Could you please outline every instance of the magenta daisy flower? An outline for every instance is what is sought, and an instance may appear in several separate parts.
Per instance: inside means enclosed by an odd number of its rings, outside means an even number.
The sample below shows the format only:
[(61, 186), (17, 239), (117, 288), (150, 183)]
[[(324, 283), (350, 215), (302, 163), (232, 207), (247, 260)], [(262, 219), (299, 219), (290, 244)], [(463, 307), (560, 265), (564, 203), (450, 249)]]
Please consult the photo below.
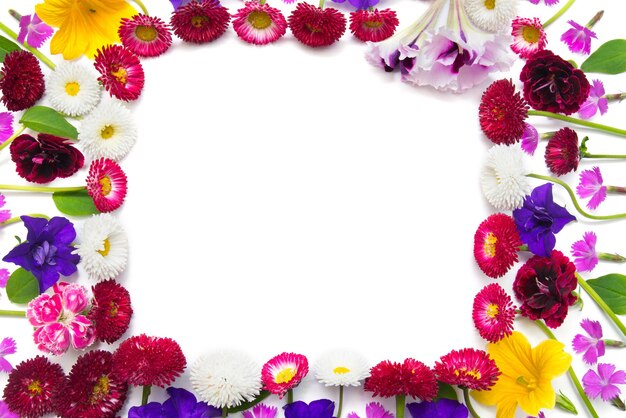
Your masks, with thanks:
[(488, 276), (492, 278), (497, 278), (502, 276), (507, 273), (512, 266), (518, 261), (518, 254), (519, 248), (522, 244), (519, 234), (512, 217), (503, 213), (498, 213), (490, 216), (479, 225), (474, 237), (474, 253), (475, 259), (481, 270)]
[(124, 46), (135, 54), (142, 57), (153, 57), (161, 55), (171, 46), (172, 38), (169, 26), (159, 18), (142, 14), (138, 14), (129, 19), (129, 18), (122, 19), (118, 32), (121, 40)]
[(580, 53), (586, 55), (590, 55), (591, 45), (591, 39), (593, 38), (597, 39), (597, 35), (590, 29), (577, 23), (570, 19), (567, 23), (572, 27), (561, 36), (561, 41), (565, 43), (568, 46), (569, 50), (575, 53)]
[(584, 170), (580, 172), (580, 182), (576, 189), (577, 194), (581, 198), (586, 198), (591, 196), (591, 199), (587, 203), (587, 207), (592, 210), (594, 210), (606, 199), (607, 193), (607, 187), (603, 185), (603, 179), (599, 167), (595, 166), (590, 170)]
[(350, 30), (354, 37), (364, 42), (370, 41), (373, 42), (379, 42), (392, 36), (396, 30), (399, 22), (395, 11), (388, 9), (381, 10), (375, 9), (373, 10), (359, 10), (350, 13)]
[(516, 17), (512, 23), (512, 31), (511, 33), (514, 39), (510, 48), (522, 58), (529, 58), (537, 52), (545, 49), (547, 44), (547, 38), (541, 22), (538, 18), (524, 18)]
[(479, 107), (479, 122), (482, 130), (489, 139), (496, 144), (515, 144), (522, 136), (526, 128), (526, 119), (528, 115), (529, 106), (517, 91), (511, 80), (502, 79), (494, 82), (484, 91)]
[(605, 353), (605, 345), (602, 339), (603, 335), (602, 327), (598, 321), (594, 321), (587, 319), (583, 319), (580, 324), (589, 336), (577, 334), (572, 341), (572, 346), (575, 352), (579, 353), (583, 353), (583, 361), (590, 365), (596, 364), (599, 357), (603, 356)]
[(94, 65), (101, 75), (98, 79), (103, 85), (106, 90), (114, 97), (124, 101), (136, 100), (140, 95), (144, 85), (145, 75), (141, 64), (138, 58), (131, 51), (124, 47), (119, 45), (108, 45), (99, 50), (95, 56)]
[(282, 353), (269, 360), (262, 368), (262, 381), (264, 385), (264, 389), (282, 398), (287, 391), (292, 389), (298, 385), (308, 372), (309, 368), (307, 359), (304, 355), (292, 353)]
[(591, 398), (594, 399), (601, 397), (603, 401), (610, 401), (621, 394), (621, 390), (616, 386), (619, 384), (626, 384), (626, 372), (621, 370), (615, 371), (616, 367), (612, 364), (606, 364), (600, 363), (597, 368), (598, 372), (594, 370), (590, 370), (583, 376), (582, 381), (585, 393)]
[(507, 336), (512, 334), (514, 321), (516, 314), (516, 309), (512, 302), (510, 297), (499, 284), (493, 283), (486, 286), (476, 295), (474, 299), (472, 316), (475, 326), (482, 338), (494, 343)]
[(551, 172), (559, 176), (566, 174), (577, 169), (579, 164), (580, 154), (578, 144), (578, 137), (576, 132), (569, 128), (560, 128), (548, 142), (544, 156), (546, 164)]
[(589, 95), (586, 101), (581, 106), (578, 112), (581, 119), (591, 119), (599, 111), (602, 116), (608, 111), (608, 100), (605, 96), (605, 91), (603, 83), (599, 80), (594, 80), (590, 88)]
[(435, 364), (435, 373), (438, 380), (445, 383), (475, 390), (487, 390), (495, 384), (500, 372), (494, 360), (484, 351), (471, 348), (467, 348), (459, 350), (454, 350), (447, 354), (441, 357), (439, 361)]
[(252, 44), (263, 45), (274, 42), (280, 38), (286, 33), (287, 23), (280, 10), (269, 6), (268, 4), (261, 4), (255, 1), (248, 1), (243, 8), (239, 9), (233, 17), (233, 27), (238, 36), (245, 41)]
[(328, 46), (338, 41), (345, 31), (346, 27), (346, 20), (342, 13), (333, 8), (327, 8), (323, 9), (307, 3), (299, 3), (296, 8), (288, 18), (289, 26), (295, 38), (302, 43), (310, 47), (319, 47)]
[(92, 161), (87, 179), (87, 191), (92, 198), (97, 209), (102, 212), (110, 212), (115, 210), (121, 206), (127, 193), (127, 177), (118, 164), (115, 161), (105, 158)]
[(210, 42), (220, 37), (226, 31), (230, 17), (228, 10), (215, 0), (204, 0), (200, 1), (193, 1), (176, 9), (171, 18), (171, 25), (176, 36), (186, 42), (200, 44)]
[(538, 145), (539, 139), (539, 135), (537, 130), (532, 124), (525, 123), (525, 127), (524, 132), (521, 139), (521, 147), (527, 154), (533, 155)]
[(571, 251), (577, 271), (582, 272), (588, 271), (588, 272), (592, 271), (598, 262), (598, 255), (595, 249), (597, 238), (596, 234), (592, 231), (584, 232), (583, 239), (573, 243), (571, 247), (573, 251)]

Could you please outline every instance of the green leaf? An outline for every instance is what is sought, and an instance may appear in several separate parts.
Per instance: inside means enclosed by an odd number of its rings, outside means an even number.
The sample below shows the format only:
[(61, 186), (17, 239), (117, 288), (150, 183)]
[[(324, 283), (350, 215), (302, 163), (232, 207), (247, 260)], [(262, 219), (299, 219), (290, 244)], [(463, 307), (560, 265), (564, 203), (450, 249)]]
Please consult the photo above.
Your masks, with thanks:
[(609, 274), (598, 278), (587, 280), (587, 282), (610, 308), (615, 314), (626, 315), (626, 276), (619, 274)]
[(78, 137), (78, 130), (66, 120), (65, 117), (55, 110), (51, 108), (43, 106), (33, 106), (24, 113), (20, 121), (24, 126), (37, 132), (50, 134), (57, 136), (76, 140)]
[(582, 63), (581, 68), (584, 72), (612, 74), (619, 74), (626, 71), (626, 39), (615, 39), (606, 42), (601, 46)]
[(4, 62), (5, 56), (9, 53), (21, 49), (19, 46), (10, 40), (2, 36), (0, 36), (0, 63)]
[(79, 190), (81, 191), (63, 192), (55, 192), (52, 197), (57, 209), (63, 213), (72, 216), (86, 216), (100, 213), (94, 204), (93, 200), (86, 190)]
[(444, 398), (446, 399), (457, 400), (458, 402), (458, 396), (456, 391), (453, 386), (450, 385), (442, 382), (438, 382), (439, 386), (438, 393), (436, 397), (436, 399), (440, 399)]
[(228, 413), (230, 414), (244, 411), (253, 407), (264, 400), (270, 395), (269, 391), (262, 390), (256, 398), (251, 401), (243, 403), (236, 407), (228, 408)]
[(39, 283), (32, 273), (27, 271), (20, 267), (11, 274), (7, 282), (6, 289), (7, 295), (10, 301), (17, 304), (25, 304), (29, 302), (40, 294)]

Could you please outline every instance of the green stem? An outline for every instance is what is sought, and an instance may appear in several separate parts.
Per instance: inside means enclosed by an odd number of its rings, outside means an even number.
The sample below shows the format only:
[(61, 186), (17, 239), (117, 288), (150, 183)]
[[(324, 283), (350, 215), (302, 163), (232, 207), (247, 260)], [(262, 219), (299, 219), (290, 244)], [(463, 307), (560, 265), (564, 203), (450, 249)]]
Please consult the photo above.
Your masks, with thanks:
[(613, 262), (620, 263), (626, 262), (626, 257), (622, 256), (618, 254), (613, 254), (601, 252), (600, 251), (597, 255), (599, 260), (609, 261)]
[(293, 389), (289, 389), (287, 392), (287, 404), (290, 404), (294, 402), (294, 400)]
[[(583, 388), (572, 367), (569, 366), (568, 373), (572, 382), (576, 388), (578, 392), (580, 398), (584, 403), (587, 409), (593, 418), (599, 418), (599, 417), (589, 399), (585, 393)], [(535, 323), (549, 338), (553, 340), (558, 341), (558, 340), (548, 327), (540, 320), (536, 320)]]
[(607, 99), (609, 101), (620, 101), (626, 98), (626, 93), (617, 93), (613, 94), (605, 94), (603, 97)]
[(626, 155), (612, 154), (594, 154), (586, 153), (587, 152), (583, 153), (582, 158), (599, 158), (618, 159), (625, 159)]
[(526, 244), (522, 244), (522, 245), (518, 247), (518, 251), (521, 252), (523, 251), (526, 252), (530, 251), (528, 245)]
[(621, 341), (609, 339), (603, 339), (602, 341), (604, 342), (605, 346), (616, 348), (624, 348), (626, 347), (626, 343), (625, 343)]
[(226, 418), (228, 415), (228, 408), (226, 407), (222, 407), (221, 414), (222, 418)]
[(566, 183), (559, 179), (553, 177), (536, 174), (527, 174), (527, 177), (529, 177), (543, 180), (558, 184), (564, 188), (565, 188), (578, 212), (585, 217), (596, 220), (604, 220), (626, 218), (626, 213), (617, 214), (611, 215), (596, 215), (590, 214), (583, 210), (579, 204), (573, 191)]
[(22, 15), (17, 12), (17, 11), (13, 9), (9, 9), (9, 14), (19, 22), (21, 21)]
[(12, 143), (16, 138), (22, 134), (22, 132), (26, 129), (25, 126), (21, 126), (21, 128), (19, 129), (10, 137), (4, 142), (0, 145), (0, 151), (1, 151)]
[(621, 411), (626, 411), (626, 406), (619, 396), (617, 396), (612, 399), (611, 400), (611, 404)]
[(626, 338), (626, 327), (620, 320), (612, 310), (605, 302), (586, 281), (577, 272), (576, 275), (579, 284), (586, 292), (596, 303), (614, 323), (620, 330)]
[(626, 130), (621, 129), (580, 119), (567, 116), (551, 112), (534, 110), (530, 110), (526, 113), (530, 116), (542, 116), (564, 121), (582, 126), (604, 131), (613, 134), (626, 137)]
[(24, 191), (29, 192), (53, 193), (56, 192), (71, 192), (85, 190), (87, 186), (65, 187), (42, 187), (30, 186), (8, 185), (0, 184), (0, 190)]
[(473, 418), (480, 418), (479, 416), (473, 407), (471, 401), (469, 394), (469, 391), (467, 387), (463, 387), (462, 389), (465, 402), (465, 404)]
[(145, 385), (143, 386), (142, 395), (142, 401), (141, 405), (146, 405), (148, 402), (149, 397), (151, 393), (151, 385)]
[[(36, 49), (31, 47), (25, 42), (21, 45), (33, 54), (43, 63), (48, 66), (51, 70), (55, 70), (56, 66), (49, 58), (42, 53)], [(0, 22), (0, 30), (4, 31), (8, 35), (17, 42), (17, 34), (4, 24)]]
[(603, 17), (604, 13), (603, 9), (602, 11), (597, 12), (592, 19), (588, 22), (586, 26), (587, 28), (592, 29), (599, 20)]
[[(21, 216), (17, 216), (9, 219), (1, 223), (0, 222), (0, 227), (5, 226), (12, 224), (17, 223), (22, 221)], [(48, 220), (51, 218), (44, 214), (40, 214), (36, 213), (34, 214), (29, 214), (25, 216), (40, 218), (44, 218)]]
[(626, 194), (626, 187), (616, 186), (607, 186), (607, 192), (612, 193), (617, 193)]
[(343, 385), (340, 385), (339, 388), (339, 397), (337, 414), (335, 418), (340, 418), (341, 416), (343, 404), (344, 393), (344, 389)]
[(576, 0), (569, 0), (556, 14), (549, 19), (543, 24), (543, 28), (544, 30), (558, 19), (572, 6), (575, 1)]
[(19, 317), (24, 317), (26, 316), (26, 312), (25, 311), (13, 310), (0, 310), (0, 316)]
[(406, 395), (402, 394), (398, 395), (397, 394), (395, 398), (396, 400), (396, 417), (394, 418), (404, 418), (405, 407), (406, 401)]
[(323, 9), (325, 2), (325, 0), (320, 0), (319, 3), (319, 8), (322, 9)]
[(147, 16), (149, 16), (149, 15), (148, 11), (146, 7), (141, 0), (133, 0), (141, 9), (143, 14)]

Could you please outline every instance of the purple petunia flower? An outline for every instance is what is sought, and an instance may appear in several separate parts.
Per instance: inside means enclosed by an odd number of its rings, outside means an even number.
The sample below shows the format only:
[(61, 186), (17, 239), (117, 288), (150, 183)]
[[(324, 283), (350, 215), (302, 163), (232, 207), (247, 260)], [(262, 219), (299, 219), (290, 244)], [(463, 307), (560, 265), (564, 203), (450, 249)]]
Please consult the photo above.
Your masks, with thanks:
[(572, 52), (577, 53), (581, 53), (589, 56), (591, 47), (591, 38), (597, 39), (595, 32), (588, 28), (577, 23), (572, 20), (567, 21), (572, 27), (565, 32), (561, 37), (561, 41), (565, 43)]
[[(376, 402), (371, 402), (366, 405), (366, 418), (394, 418), (393, 414), (385, 409), (380, 403)], [(360, 418), (357, 413), (352, 412), (347, 415), (347, 418)]]
[(308, 404), (302, 401), (297, 401), (293, 403), (283, 406), (285, 418), (332, 418), (333, 416), (335, 406), (333, 401), (326, 399), (314, 400)]
[(56, 283), (59, 279), (59, 275), (69, 276), (76, 272), (80, 256), (71, 253), (76, 249), (71, 245), (76, 237), (76, 232), (72, 223), (64, 217), (54, 217), (49, 220), (26, 216), (20, 217), (28, 231), (26, 242), (15, 246), (2, 260), (6, 262), (11, 262), (22, 267), (33, 274), (39, 281), (40, 292), (42, 293)]
[(12, 129), (13, 119), (14, 119), (12, 113), (8, 112), (0, 112), (0, 144), (4, 143), (5, 141), (13, 135), (13, 127)]
[(28, 45), (34, 48), (40, 48), (43, 44), (54, 32), (53, 28), (45, 23), (35, 14), (31, 15), (26, 15), (21, 17), (19, 23), (20, 27), (20, 31), (16, 40), (23, 45), (25, 41)]
[(5, 205), (6, 204), (5, 200), (5, 196), (0, 193), (0, 223), (2, 223), (6, 221), (11, 218), (11, 214), (10, 210), (2, 209)]
[[(548, 6), (552, 6), (558, 3), (559, 3), (560, 0), (543, 0), (544, 4)], [(527, 0), (531, 3), (536, 5), (540, 3), (542, 1), (540, 0)]]
[(527, 154), (533, 155), (538, 145), (539, 139), (539, 135), (537, 129), (533, 126), (525, 122), (525, 128), (521, 140), (521, 147)]
[(597, 237), (595, 233), (590, 231), (584, 233), (583, 240), (577, 241), (571, 245), (572, 250), (571, 252), (574, 259), (574, 264), (576, 265), (576, 269), (580, 272), (587, 271), (592, 271), (598, 263), (598, 256), (595, 247), (597, 241)]
[(0, 288), (5, 288), (8, 281), (10, 275), (8, 270), (3, 268), (4, 269), (0, 269)]
[(602, 401), (610, 401), (621, 394), (621, 390), (615, 385), (622, 384), (626, 384), (626, 372), (620, 370), (615, 372), (616, 366), (612, 364), (599, 363), (597, 367), (598, 371), (597, 373), (592, 369), (590, 370), (583, 376), (582, 381), (585, 393), (591, 398), (594, 399), (601, 395)]
[(210, 406), (204, 402), (198, 402), (195, 396), (190, 392), (181, 388), (170, 387), (166, 390), (170, 398), (162, 404), (156, 402), (152, 402), (142, 406), (132, 407), (129, 411), (128, 418), (172, 418), (176, 417), (197, 418), (215, 418), (221, 416), (221, 409)]
[(603, 185), (603, 179), (599, 167), (595, 166), (590, 170), (584, 170), (580, 172), (580, 182), (576, 189), (577, 194), (581, 198), (586, 198), (590, 196), (592, 197), (586, 205), (589, 209), (594, 210), (606, 199), (607, 193), (607, 187)]
[(605, 91), (603, 84), (600, 80), (593, 80), (588, 97), (579, 110), (578, 115), (583, 119), (591, 119), (599, 110), (601, 115), (604, 115), (608, 109), (608, 99), (604, 97)]
[(252, 410), (243, 411), (242, 413), (244, 418), (273, 418), (276, 416), (278, 409), (273, 406), (269, 406), (262, 403), (252, 408)]
[(597, 321), (593, 321), (588, 319), (581, 320), (581, 326), (589, 336), (578, 334), (575, 336), (572, 342), (572, 346), (575, 352), (579, 353), (583, 353), (583, 361), (590, 365), (596, 364), (599, 357), (603, 356), (605, 353), (605, 345), (602, 339), (603, 335), (601, 324)]
[(0, 400), (0, 418), (19, 418), (19, 415), (11, 411), (8, 406), (4, 401)]
[(413, 403), (406, 404), (410, 413), (413, 418), (420, 418), (424, 417), (433, 418), (467, 418), (469, 414), (468, 410), (466, 406), (454, 400), (442, 398), (436, 401), (429, 402)]
[(548, 183), (537, 187), (532, 191), (530, 196), (526, 196), (522, 208), (513, 210), (513, 217), (522, 242), (528, 245), (530, 251), (535, 254), (542, 257), (549, 257), (556, 244), (556, 239), (555, 234), (561, 231), (564, 226), (570, 222), (577, 219), (564, 208), (553, 201), (552, 188), (552, 183)]
[(8, 373), (12, 371), (13, 367), (4, 357), (7, 355), (15, 354), (16, 350), (16, 343), (14, 339), (8, 337), (0, 341), (0, 372), (4, 372)]

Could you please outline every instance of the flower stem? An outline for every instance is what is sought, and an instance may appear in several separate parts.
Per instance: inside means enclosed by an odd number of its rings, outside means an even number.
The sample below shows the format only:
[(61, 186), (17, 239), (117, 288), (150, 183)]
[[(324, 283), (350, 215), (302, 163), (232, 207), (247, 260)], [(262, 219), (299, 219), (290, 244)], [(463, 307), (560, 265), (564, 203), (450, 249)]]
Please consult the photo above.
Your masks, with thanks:
[(626, 338), (626, 327), (620, 320), (612, 310), (605, 302), (586, 281), (577, 272), (576, 275), (579, 284), (585, 291), (588, 294), (613, 322), (620, 330)]
[[(21, 45), (29, 51), (39, 59), (43, 63), (48, 66), (51, 70), (55, 70), (56, 66), (49, 58), (42, 53), (36, 49), (31, 47), (25, 42)], [(7, 35), (17, 42), (17, 34), (8, 27), (1, 22), (0, 23), (0, 30), (4, 31)]]
[(141, 0), (133, 0), (141, 9), (143, 14), (147, 16), (149, 15), (148, 11), (146, 7)]
[(339, 397), (337, 414), (335, 418), (340, 418), (341, 416), (343, 404), (344, 393), (344, 389), (343, 385), (340, 385), (339, 388)]
[(611, 399), (611, 404), (621, 411), (626, 411), (626, 406), (619, 396), (617, 396)]
[[(599, 418), (599, 417), (581, 385), (581, 384), (572, 367), (570, 366), (568, 370), (568, 373), (572, 382), (576, 388), (578, 392), (579, 396), (587, 408), (589, 412), (593, 418)], [(536, 320), (535, 323), (549, 338), (553, 340), (558, 341), (558, 340), (548, 327), (540, 320)]]
[(545, 29), (557, 20), (572, 6), (575, 1), (576, 0), (569, 0), (560, 10), (543, 24), (543, 29)]
[(605, 94), (603, 97), (607, 99), (609, 101), (620, 101), (626, 98), (626, 93), (617, 93), (613, 94)]
[(404, 413), (406, 401), (406, 395), (402, 394), (398, 394), (400, 395), (396, 395), (395, 400), (396, 398), (396, 417), (394, 418), (404, 418)]
[(607, 186), (607, 192), (612, 193), (617, 193), (626, 194), (626, 187), (616, 186)]
[(222, 418), (226, 418), (228, 415), (228, 409), (227, 407), (223, 407), (221, 411), (221, 414)]
[(566, 183), (559, 179), (553, 177), (536, 174), (532, 174), (527, 174), (527, 177), (529, 177), (549, 181), (558, 184), (564, 188), (565, 188), (578, 212), (585, 217), (596, 220), (606, 220), (613, 219), (626, 218), (626, 213), (617, 214), (611, 215), (595, 215), (585, 212), (579, 204), (573, 191)]
[(466, 386), (462, 388), (465, 404), (473, 418), (480, 418), (479, 416), (473, 407), (471, 401), (469, 394), (469, 390)]
[(66, 187), (42, 187), (30, 186), (8, 185), (0, 184), (0, 190), (10, 190), (17, 191), (36, 192), (46, 193), (63, 192), (72, 192), (77, 191), (86, 190), (86, 186)]
[(600, 251), (597, 255), (599, 260), (609, 261), (613, 262), (620, 263), (626, 262), (626, 257), (622, 256), (618, 254), (613, 254), (601, 252)]
[(22, 16), (22, 15), (17, 12), (17, 11), (13, 9), (9, 9), (9, 14), (19, 22), (21, 20)]
[(289, 389), (287, 392), (287, 404), (290, 404), (294, 402), (293, 389)]
[(24, 317), (26, 316), (26, 312), (25, 311), (15, 310), (0, 310), (0, 316), (17, 317)]
[(319, 3), (319, 8), (322, 9), (323, 9), (323, 8), (325, 4), (325, 0), (320, 0)]
[(598, 12), (597, 12), (587, 24), (586, 26), (587, 28), (592, 29), (595, 24), (603, 17), (604, 13), (604, 11), (602, 10)]
[(588, 121), (559, 114), (551, 112), (534, 110), (528, 110), (527, 114), (530, 116), (540, 116), (547, 117), (568, 122), (579, 125), (603, 131), (617, 135), (626, 137), (626, 130), (613, 127)]
[(145, 385), (143, 386), (142, 395), (142, 401), (141, 405), (146, 405), (148, 402), (149, 397), (151, 393), (151, 385)]
[(626, 155), (612, 154), (591, 154), (587, 152), (583, 153), (581, 157), (584, 158), (598, 158), (617, 159), (625, 159)]
[(1, 151), (12, 143), (17, 137), (21, 135), (22, 132), (26, 129), (25, 126), (21, 126), (21, 128), (19, 129), (10, 137), (4, 142), (0, 145), (0, 151)]
[(625, 343), (621, 341), (609, 339), (604, 339), (602, 340), (606, 346), (617, 348), (624, 348), (626, 347), (626, 343)]
[[(22, 221), (21, 216), (17, 216), (9, 219), (1, 223), (0, 222), (0, 227), (2, 226), (6, 226), (12, 224), (17, 223)], [(44, 214), (33, 213), (35, 214), (29, 214), (25, 216), (40, 218), (44, 218), (47, 220), (51, 220), (49, 219), (51, 218)]]

